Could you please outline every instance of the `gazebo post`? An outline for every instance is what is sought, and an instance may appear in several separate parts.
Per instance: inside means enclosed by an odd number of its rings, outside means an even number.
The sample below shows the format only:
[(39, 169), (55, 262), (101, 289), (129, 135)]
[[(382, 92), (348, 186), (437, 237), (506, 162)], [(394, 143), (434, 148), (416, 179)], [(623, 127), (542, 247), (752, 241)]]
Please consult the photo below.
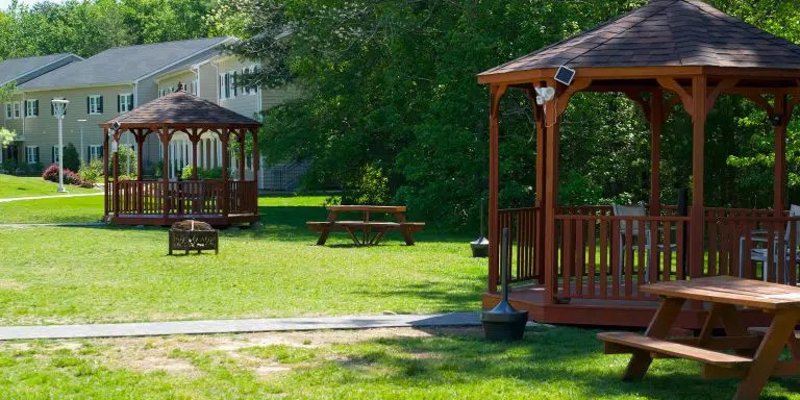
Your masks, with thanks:
[(651, 159), (650, 194), (649, 207), (651, 216), (660, 216), (661, 212), (661, 203), (660, 172), (661, 150), (661, 138), (664, 120), (664, 111), (663, 92), (661, 88), (656, 88), (651, 92), (649, 121), (650, 123)]
[(141, 129), (132, 130), (135, 136), (137, 147), (137, 187), (136, 194), (137, 198), (135, 199), (138, 215), (143, 214), (143, 201), (144, 197), (142, 180), (143, 182), (143, 148), (146, 137), (149, 132), (146, 131), (140, 128)]
[(119, 153), (118, 149), (121, 133), (120, 135), (120, 130), (114, 131), (113, 139), (116, 144), (117, 151), (113, 151), (113, 200), (114, 215), (116, 218), (119, 214), (120, 203), (119, 200), (120, 195), (119, 178)]
[(169, 179), (170, 171), (169, 162), (170, 164), (169, 149), (170, 135), (167, 127), (162, 127), (160, 131), (160, 138), (162, 143), (163, 155), (162, 175), (163, 211), (164, 224), (168, 224), (169, 218), (170, 203), (169, 186)]
[[(546, 206), (545, 199), (546, 169), (546, 137), (544, 115), (544, 108), (536, 103), (536, 95), (533, 89), (529, 89), (529, 99), (531, 100), (535, 123), (536, 135), (536, 199), (535, 206), (537, 209), (536, 213), (535, 242), (536, 249), (543, 249), (545, 244), (544, 233), (545, 226), (544, 211)], [(538, 280), (540, 284), (545, 283), (544, 268), (545, 270), (545, 256), (543, 251), (536, 251), (535, 269), (538, 276)]]
[(192, 173), (191, 180), (198, 180), (198, 173), (197, 169), (198, 161), (197, 163), (198, 151), (198, 143), (200, 139), (199, 129), (195, 128), (196, 129), (186, 129), (189, 133), (189, 138), (191, 143), (192, 151)]
[(791, 108), (789, 103), (785, 94), (776, 94), (774, 107), (776, 120), (774, 144), (775, 150), (774, 181), (774, 199), (773, 209), (776, 217), (781, 217), (785, 208), (786, 194), (787, 167), (786, 162), (786, 136), (788, 124), (791, 118)]
[(492, 85), (490, 91), (491, 102), (490, 107), (489, 152), (488, 203), (489, 221), (489, 250), (488, 293), (496, 293), (499, 279), (499, 213), (498, 206), (499, 184), (499, 114), (500, 102), (508, 87), (504, 85)]
[(109, 163), (109, 144), (108, 127), (103, 127), (103, 166), (104, 188), (104, 219), (108, 217), (110, 209), (109, 204), (109, 179), (108, 175)]
[(230, 195), (229, 172), (229, 145), (230, 133), (229, 128), (223, 128), (222, 132), (219, 136), (222, 146), (222, 160), (221, 171), (222, 169), (223, 195), (222, 212), (226, 224), (228, 218), (230, 207)]
[(253, 140), (252, 157), (252, 163), (251, 161), (253, 172), (253, 180), (254, 195), (254, 208), (253, 212), (258, 216), (258, 198), (259, 188), (258, 183), (259, 181), (258, 176), (260, 165), (258, 142), (258, 128), (251, 128), (251, 132)]
[[(549, 305), (554, 302), (558, 284), (557, 263), (556, 234), (556, 225), (555, 220), (556, 214), (558, 190), (559, 148), (560, 136), (559, 111), (559, 102), (569, 101), (569, 97), (558, 91), (555, 97), (545, 106), (546, 149), (545, 162), (546, 180), (545, 184), (544, 209), (544, 243), (545, 297), (544, 302)], [(555, 86), (555, 82), (548, 82), (551, 88)], [(565, 109), (566, 104), (562, 104)]]
[(238, 155), (239, 182), (245, 182), (245, 142), (247, 130), (240, 130), (237, 136), (239, 144)]
[(702, 75), (692, 78), (692, 106), (693, 128), (692, 163), (692, 203), (689, 227), (690, 232), (689, 241), (689, 272), (691, 277), (698, 277), (704, 275), (704, 230), (705, 226), (704, 195), (704, 158), (705, 136), (705, 125), (707, 114), (707, 76)]

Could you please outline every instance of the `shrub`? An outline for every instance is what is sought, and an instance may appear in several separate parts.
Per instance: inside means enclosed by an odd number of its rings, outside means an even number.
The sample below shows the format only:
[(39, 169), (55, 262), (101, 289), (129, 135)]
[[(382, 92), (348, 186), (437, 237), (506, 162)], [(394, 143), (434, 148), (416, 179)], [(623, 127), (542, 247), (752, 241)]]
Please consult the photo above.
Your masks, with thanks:
[(91, 184), (99, 182), (104, 176), (103, 171), (103, 161), (100, 159), (95, 159), (88, 163), (83, 165), (78, 172), (79, 177), (83, 182), (87, 182)]
[[(41, 177), (45, 180), (58, 183), (59, 173), (59, 169), (58, 164), (52, 164), (44, 170)], [(80, 185), (82, 182), (78, 174), (71, 170), (65, 168), (63, 172), (63, 180), (65, 184)]]
[[(198, 167), (197, 176), (198, 174), (198, 179), (220, 179), (222, 176), (222, 172), (221, 167), (212, 168), (210, 169), (205, 169)], [(180, 175), (182, 180), (188, 180), (192, 178), (192, 173), (193, 169), (191, 165), (186, 165), (182, 170)]]
[(341, 202), (353, 204), (385, 204), (389, 199), (388, 179), (381, 169), (372, 165), (366, 165), (362, 170), (361, 174), (352, 182), (346, 186), (345, 194)]
[(78, 171), (80, 167), (80, 159), (78, 151), (72, 143), (68, 143), (64, 149), (63, 156), (64, 157), (63, 162), (64, 168), (73, 171)]

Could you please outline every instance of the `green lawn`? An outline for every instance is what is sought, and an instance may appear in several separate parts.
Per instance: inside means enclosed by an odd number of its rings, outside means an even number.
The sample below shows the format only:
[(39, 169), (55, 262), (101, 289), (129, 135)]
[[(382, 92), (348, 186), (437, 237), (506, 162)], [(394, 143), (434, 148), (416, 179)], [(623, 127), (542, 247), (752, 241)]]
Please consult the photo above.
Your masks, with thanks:
[[(38, 177), (22, 177), (0, 174), (0, 199), (5, 198), (12, 198), (42, 196), (58, 196), (63, 194), (57, 193), (57, 184), (52, 182), (46, 181)], [(97, 193), (99, 190), (83, 188), (72, 185), (64, 185), (70, 194)]]
[[(730, 399), (735, 391), (736, 380), (706, 381), (700, 378), (698, 364), (682, 360), (656, 360), (644, 381), (624, 384), (620, 379), (628, 359), (626, 355), (604, 356), (593, 331), (570, 328), (535, 327), (528, 329), (525, 341), (512, 344), (488, 343), (481, 339), (479, 330), (390, 330), (179, 337), (69, 341), (16, 342), (0, 344), (0, 390), (4, 398), (17, 399), (267, 399), (533, 399), (652, 399), (701, 400)], [(800, 382), (788, 380), (770, 380), (765, 389), (763, 399), (799, 399)]]
[[(316, 236), (305, 228), (305, 220), (325, 218), (324, 197), (268, 197), (260, 200), (264, 226), (261, 230), (231, 229), (220, 232), (220, 254), (167, 256), (167, 231), (160, 228), (139, 229), (106, 227), (76, 228), (56, 227), (0, 228), (0, 324), (23, 324), (251, 317), (435, 312), (478, 309), (480, 294), (485, 284), (485, 259), (471, 259), (468, 238), (425, 232), (417, 236), (418, 246), (406, 247), (398, 235), (391, 235), (384, 245), (368, 248), (354, 248), (344, 234), (333, 235), (326, 247), (314, 246)], [(3, 222), (37, 221), (96, 220), (102, 199), (94, 197), (13, 202), (0, 206)], [(14, 206), (18, 212), (5, 212)]]

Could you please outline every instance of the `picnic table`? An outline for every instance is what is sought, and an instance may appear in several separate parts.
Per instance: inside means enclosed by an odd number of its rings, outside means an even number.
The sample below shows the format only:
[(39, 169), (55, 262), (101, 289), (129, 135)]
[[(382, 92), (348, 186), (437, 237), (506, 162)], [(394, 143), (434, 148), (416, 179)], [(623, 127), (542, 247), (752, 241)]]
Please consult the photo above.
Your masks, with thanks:
[[(357, 246), (377, 244), (383, 239), (386, 233), (396, 231), (403, 235), (406, 245), (414, 245), (413, 233), (420, 231), (424, 228), (425, 223), (406, 221), (406, 206), (348, 205), (330, 205), (326, 207), (328, 214), (326, 221), (322, 222), (308, 221), (307, 225), (311, 230), (321, 233), (316, 245), (324, 245), (331, 231), (345, 231)], [(342, 213), (359, 213), (362, 217), (358, 220), (338, 220)], [(373, 214), (392, 215), (395, 221), (376, 221), (371, 219)]]
[[(698, 361), (703, 364), (702, 376), (707, 379), (722, 378), (741, 378), (734, 400), (757, 399), (769, 377), (800, 376), (800, 342), (794, 329), (800, 318), (800, 287), (724, 276), (678, 281), (662, 282), (642, 286), (640, 290), (663, 297), (662, 302), (644, 335), (631, 332), (607, 332), (598, 334), (598, 339), (605, 342), (605, 354), (633, 354), (622, 380), (638, 380), (644, 377), (654, 357), (683, 358)], [(686, 300), (698, 301), (710, 304), (710, 311), (698, 337), (667, 337)], [(771, 326), (764, 328), (746, 328), (740, 317), (740, 308), (758, 309), (773, 315)], [(792, 354), (791, 360), (779, 361), (779, 356), (787, 346)], [(726, 332), (724, 336), (713, 335), (718, 320)]]

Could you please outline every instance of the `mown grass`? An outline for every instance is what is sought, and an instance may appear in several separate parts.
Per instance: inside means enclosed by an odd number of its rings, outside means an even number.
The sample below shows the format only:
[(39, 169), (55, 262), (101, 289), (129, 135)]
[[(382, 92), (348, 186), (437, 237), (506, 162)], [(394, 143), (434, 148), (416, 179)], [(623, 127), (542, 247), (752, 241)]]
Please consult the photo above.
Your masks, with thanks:
[[(57, 184), (52, 182), (46, 181), (38, 177), (19, 177), (10, 175), (0, 174), (0, 199), (5, 198), (33, 197), (38, 196), (58, 196), (63, 194), (57, 192)], [(97, 189), (89, 189), (71, 185), (65, 185), (65, 188), (72, 194), (97, 193)]]
[[(398, 333), (358, 340), (351, 335), (332, 342), (316, 342), (312, 335), (301, 343), (259, 345), (256, 339), (239, 337), (232, 343), (223, 338), (197, 337), (69, 342), (38, 342), (0, 346), (0, 390), (5, 398), (20, 399), (264, 399), (280, 398), (297, 399), (641, 399), (730, 399), (736, 390), (736, 380), (706, 381), (700, 378), (698, 364), (683, 360), (656, 360), (646, 378), (639, 382), (622, 382), (620, 378), (628, 359), (626, 355), (604, 356), (593, 331), (570, 328), (535, 327), (527, 330), (525, 341), (512, 344), (487, 343), (477, 330), (430, 330), (406, 334)], [(769, 382), (763, 394), (763, 399), (798, 399), (800, 387), (796, 379), (776, 379)], [(169, 368), (168, 363), (184, 367)]]
[[(399, 235), (391, 235), (385, 244), (367, 248), (355, 248), (344, 234), (333, 235), (327, 246), (315, 246), (316, 235), (306, 229), (305, 221), (325, 218), (324, 197), (306, 197), (270, 197), (261, 199), (264, 227), (258, 230), (230, 229), (221, 232), (219, 254), (167, 256), (167, 230), (162, 228), (68, 227), (0, 228), (0, 324), (24, 324), (285, 316), (438, 312), (478, 309), (480, 294), (485, 284), (485, 260), (471, 258), (467, 238), (430, 232), (417, 235), (418, 245), (410, 247), (404, 245)], [(37, 208), (45, 200), (20, 201), (40, 213), (52, 212), (60, 216), (37, 220), (41, 222), (72, 218), (91, 208), (86, 198), (58, 199), (71, 206)]]

